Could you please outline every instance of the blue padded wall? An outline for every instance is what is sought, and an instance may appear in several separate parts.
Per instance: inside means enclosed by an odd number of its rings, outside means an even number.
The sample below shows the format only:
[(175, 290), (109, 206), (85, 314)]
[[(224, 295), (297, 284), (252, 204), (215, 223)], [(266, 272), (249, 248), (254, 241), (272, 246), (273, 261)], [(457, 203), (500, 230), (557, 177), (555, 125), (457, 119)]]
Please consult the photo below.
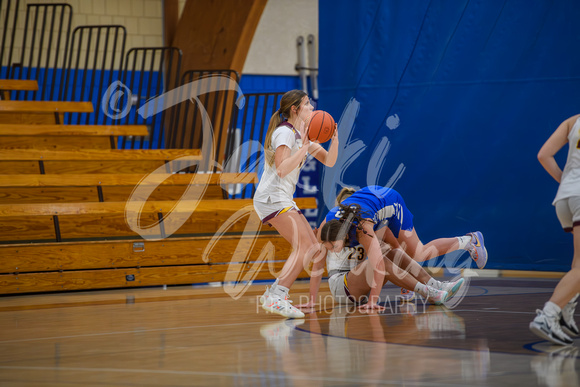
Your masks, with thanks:
[[(570, 266), (572, 255), (572, 237), (561, 230), (551, 203), (558, 185), (543, 169), (535, 157), (541, 145), (564, 119), (580, 112), (580, 30), (577, 25), (580, 15), (580, 1), (516, 0), (511, 1), (489, 0), (408, 1), (404, 0), (319, 0), (320, 108), (328, 111), (338, 120), (353, 97), (360, 105), (350, 141), (361, 140), (368, 147), (333, 179), (351, 185), (387, 184), (403, 163), (404, 170), (394, 186), (403, 196), (414, 217), (417, 232), (423, 241), (479, 230), (484, 233), (490, 257), (487, 268), (567, 271)], [(381, 140), (389, 142), (378, 179), (368, 181), (367, 173), (371, 156)], [(386, 125), (387, 119), (395, 115), (400, 119), (399, 126)], [(558, 156), (561, 166), (565, 158), (564, 149)], [(342, 125), (341, 131), (350, 131), (349, 125)]]

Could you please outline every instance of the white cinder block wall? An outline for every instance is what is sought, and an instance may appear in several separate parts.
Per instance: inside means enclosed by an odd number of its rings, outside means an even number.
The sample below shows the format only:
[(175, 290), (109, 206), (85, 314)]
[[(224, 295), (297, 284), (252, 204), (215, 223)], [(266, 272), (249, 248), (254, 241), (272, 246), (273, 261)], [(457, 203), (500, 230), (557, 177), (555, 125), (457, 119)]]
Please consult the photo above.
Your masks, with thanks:
[[(294, 68), (297, 61), (296, 38), (301, 35), (305, 38), (311, 33), (318, 37), (318, 0), (269, 0), (263, 13), (252, 42), (244, 68), (243, 74), (284, 75), (297, 75)], [(163, 46), (163, 0), (63, 0), (73, 7), (72, 29), (79, 25), (118, 24), (125, 26), (127, 32), (126, 51), (134, 47), (154, 47)], [(20, 58), (22, 37), (24, 31), (26, 3), (48, 3), (59, 2), (55, 0), (20, 0), (19, 14), (13, 58)], [(4, 20), (6, 2), (2, 2), (0, 20)], [(187, 0), (179, 0), (180, 13)]]

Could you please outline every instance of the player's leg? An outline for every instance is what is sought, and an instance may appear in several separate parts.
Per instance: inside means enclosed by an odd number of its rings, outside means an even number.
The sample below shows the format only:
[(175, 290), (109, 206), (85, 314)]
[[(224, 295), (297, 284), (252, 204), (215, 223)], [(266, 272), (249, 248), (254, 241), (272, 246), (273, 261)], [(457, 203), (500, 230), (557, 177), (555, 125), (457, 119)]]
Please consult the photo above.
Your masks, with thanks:
[(293, 250), (278, 277), (278, 284), (288, 288), (292, 285), (305, 266), (309, 264), (314, 255), (318, 254), (320, 247), (310, 225), (304, 216), (296, 211), (289, 211), (269, 221), (277, 230), (292, 246)]
[[(439, 281), (435, 279), (420, 265), (407, 254), (403, 249), (399, 248), (400, 249), (392, 249), (386, 252), (385, 257), (393, 262), (393, 274), (396, 278), (400, 276), (405, 272), (409, 272), (420, 282), (438, 290), (442, 290), (448, 293), (448, 299), (454, 296), (464, 283), (464, 279), (460, 278), (455, 281)], [(393, 283), (397, 284), (394, 280)]]
[(397, 239), (402, 248), (417, 262), (423, 262), (459, 249), (460, 243), (459, 238), (441, 238), (431, 241), (425, 245), (420, 240), (414, 227), (411, 231), (401, 230)]
[(564, 230), (568, 231), (573, 230), (574, 238), (574, 259), (572, 268), (560, 281), (556, 287), (552, 296), (549, 301), (545, 304), (542, 310), (537, 310), (537, 316), (530, 324), (530, 330), (539, 336), (558, 344), (565, 345), (572, 344), (572, 339), (567, 335), (578, 335), (579, 332), (573, 317), (576, 304), (575, 300), (580, 290), (580, 268), (574, 265), (578, 262), (578, 253), (580, 250), (580, 200), (575, 197), (571, 203), (569, 199), (564, 199), (557, 202), (555, 206), (557, 215)]
[(574, 241), (574, 256), (573, 260), (572, 267), (580, 267), (580, 234), (579, 230), (580, 222), (580, 196), (576, 196), (568, 198), (568, 203), (570, 210), (572, 214), (572, 221)]
[[(436, 304), (441, 304), (449, 298), (447, 292), (426, 285), (413, 276), (411, 273), (407, 272), (394, 264), (392, 260), (384, 256), (385, 270), (385, 279), (383, 284), (379, 284), (382, 286), (389, 280), (398, 286), (417, 292), (427, 299)], [(367, 296), (371, 289), (371, 285), (373, 281), (373, 270), (368, 260), (364, 261), (346, 275), (345, 282), (345, 287), (356, 302), (359, 302)]]
[[(402, 275), (401, 270), (410, 273), (420, 282), (436, 289), (443, 290), (449, 293), (449, 298), (453, 296), (460, 288), (464, 282), (462, 278), (456, 281), (450, 282), (443, 282), (436, 280), (419, 264), (403, 249), (403, 245), (399, 244), (398, 240), (393, 233), (388, 227), (384, 227), (376, 232), (381, 241), (389, 246), (400, 246), (397, 248), (386, 249), (385, 256), (395, 264), (393, 275), (397, 276)], [(411, 301), (414, 295), (404, 290), (409, 288), (402, 287), (401, 294), (402, 298)], [(403, 230), (401, 230), (400, 235)]]
[(572, 269), (560, 282), (557, 286), (550, 301), (557, 305), (561, 308), (561, 316), (560, 323), (563, 331), (570, 336), (575, 337), (580, 335), (580, 331), (575, 322), (574, 316), (577, 304), (577, 300), (580, 290), (580, 267), (574, 264), (580, 261), (580, 221), (573, 227), (574, 253), (574, 257)]
[(276, 281), (272, 287), (268, 289), (262, 298), (264, 309), (288, 317), (305, 317), (302, 312), (290, 304), (288, 297), (288, 291), (291, 286), (305, 266), (318, 251), (319, 247), (314, 234), (310, 226), (302, 214), (294, 210), (290, 210), (280, 214), (268, 221), (291, 245), (293, 250), (284, 265)]
[[(574, 253), (572, 265), (572, 269), (580, 269), (580, 232), (577, 227), (580, 227), (580, 196), (575, 196), (556, 202), (556, 209), (557, 215), (565, 231), (573, 232)], [(580, 331), (575, 322), (574, 316), (577, 303), (578, 293), (570, 294), (565, 288), (557, 293), (557, 297), (551, 300), (561, 307), (562, 313), (562, 317), (560, 321), (563, 331), (570, 336), (580, 336)], [(556, 289), (553, 295), (556, 296)]]
[(412, 258), (418, 262), (423, 262), (446, 254), (460, 249), (468, 251), (476, 263), (479, 268), (483, 268), (487, 261), (487, 251), (484, 245), (483, 235), (479, 232), (473, 232), (461, 237), (444, 238), (440, 238), (433, 240), (426, 244), (421, 242), (414, 228), (411, 230), (401, 230), (398, 239), (400, 244), (408, 253)]
[(564, 345), (572, 344), (572, 339), (562, 330), (563, 314), (563, 308), (567, 305), (569, 300), (577, 294), (580, 290), (580, 268), (573, 268), (567, 273), (557, 285), (551, 298), (544, 306), (542, 310), (537, 310), (537, 316), (530, 324), (530, 330), (534, 333), (541, 337), (557, 344)]

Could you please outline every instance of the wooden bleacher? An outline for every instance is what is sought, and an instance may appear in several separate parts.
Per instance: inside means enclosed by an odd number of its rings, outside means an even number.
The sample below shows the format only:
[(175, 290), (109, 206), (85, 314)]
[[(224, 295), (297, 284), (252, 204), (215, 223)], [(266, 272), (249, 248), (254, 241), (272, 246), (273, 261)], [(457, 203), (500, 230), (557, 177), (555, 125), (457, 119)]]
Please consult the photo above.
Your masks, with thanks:
[(0, 99), (5, 100), (9, 99), (9, 91), (38, 91), (38, 84), (36, 80), (24, 80), (4, 79), (0, 79)]
[(86, 149), (117, 149), (117, 137), (122, 136), (148, 136), (147, 126), (142, 125), (126, 125), (122, 126), (116, 125), (103, 126), (97, 125), (34, 125), (0, 124), (0, 149), (30, 149), (63, 150)]
[(29, 80), (7, 79), (0, 79), (0, 91), (38, 91), (38, 84), (36, 80)]
[[(251, 200), (204, 200), (195, 203), (198, 207), (176, 233), (182, 238), (169, 238), (158, 241), (143, 240), (127, 226), (124, 212), (127, 203), (75, 203), (60, 205), (53, 203), (25, 205), (0, 205), (0, 228), (4, 231), (0, 238), (0, 293), (5, 294), (67, 290), (194, 283), (213, 281), (224, 281), (228, 274), (245, 275), (252, 267), (259, 272), (252, 279), (268, 279), (281, 270), (285, 258), (292, 252), (289, 244), (277, 234), (260, 232), (262, 226), (255, 219), (252, 226), (243, 221), (233, 221), (227, 235), (220, 236), (206, 263), (202, 258), (203, 253), (218, 229), (224, 225), (235, 211), (245, 208), (251, 211)], [(152, 224), (160, 219), (159, 214), (166, 213), (175, 205), (175, 201), (147, 202), (141, 217), (143, 224)], [(271, 241), (268, 262), (254, 266), (262, 248)], [(300, 208), (314, 208), (316, 204), (314, 198), (296, 199)], [(162, 237), (159, 227), (153, 230), (153, 236)], [(243, 231), (253, 233), (257, 236), (240, 236)], [(242, 248), (241, 253), (233, 254), (239, 244)], [(61, 238), (61, 242), (48, 242)], [(303, 272), (301, 278), (308, 274)]]
[[(58, 115), (51, 123), (32, 119), (36, 124), (30, 126), (31, 117), (21, 120), (12, 118), (38, 113), (41, 108), (54, 115), (63, 105), (38, 104), (34, 101), (4, 101), (0, 102), (0, 232), (0, 294), (9, 294), (181, 284), (275, 278), (291, 251), (290, 245), (271, 228), (262, 225), (257, 219), (250, 199), (224, 199), (224, 188), (237, 184), (256, 184), (257, 176), (253, 173), (178, 173), (185, 163), (173, 160), (182, 157), (193, 161), (202, 159), (199, 150), (118, 150), (111, 139), (120, 136), (147, 136), (145, 127), (74, 125), (60, 125)], [(144, 237), (129, 227), (127, 220), (133, 210), (140, 207), (140, 228), (152, 227)], [(137, 185), (145, 189), (148, 196), (126, 205)], [(316, 208), (316, 200), (312, 198), (296, 199), (301, 208)], [(165, 235), (165, 231), (184, 221), (171, 236)], [(186, 189), (192, 196), (182, 200)], [(150, 174), (163, 166), (160, 173)], [(211, 245), (211, 253), (203, 256)]]
[(5, 100), (0, 100), (0, 124), (60, 124), (64, 122), (64, 113), (93, 113), (93, 107), (90, 102), (51, 101), (27, 101)]
[[(33, 241), (40, 242), (86, 240), (92, 240), (100, 238), (134, 238), (140, 236), (127, 225), (127, 216), (131, 213), (137, 216), (133, 209), (141, 209), (140, 220), (143, 228), (150, 225), (156, 225), (149, 231), (150, 235), (165, 237), (164, 232), (176, 222), (184, 221), (175, 234), (179, 235), (210, 234), (215, 233), (236, 211), (246, 209), (253, 211), (252, 199), (216, 199), (186, 200), (180, 201), (178, 208), (174, 209), (179, 197), (174, 200), (158, 201), (136, 201), (127, 206), (127, 202), (42, 203), (18, 204), (0, 204), (0, 227), (3, 231), (0, 235), (0, 241)], [(296, 203), (302, 208), (313, 208), (316, 204), (315, 198), (299, 198)], [(230, 232), (243, 232), (246, 228), (245, 222), (234, 222), (229, 229)], [(158, 224), (161, 219), (163, 224)]]
[(185, 157), (189, 160), (201, 160), (200, 150), (170, 150), (166, 149), (150, 150), (89, 149), (77, 150), (64, 150), (60, 151), (28, 149), (0, 149), (0, 174), (48, 174), (71, 173), (79, 174), (94, 173), (149, 173), (166, 164), (166, 172), (170, 173), (179, 169), (179, 162), (172, 163), (171, 160)]
[[(0, 245), (0, 274), (0, 293), (5, 294), (115, 288), (162, 285), (172, 285), (257, 279), (273, 279), (281, 270), (285, 259), (291, 252), (290, 246), (277, 234), (262, 234), (257, 237), (232, 235), (222, 236), (217, 242), (204, 262), (203, 253), (211, 242), (212, 236), (203, 236), (183, 238), (171, 238), (160, 241), (148, 241), (142, 239), (119, 241), (73, 242)], [(257, 260), (263, 247), (271, 254), (262, 261)], [(238, 246), (242, 246), (241, 253), (233, 254)], [(304, 271), (300, 277), (308, 277)]]
[(134, 188), (137, 184), (146, 185), (156, 185), (157, 187), (149, 196), (148, 200), (180, 199), (188, 185), (205, 185), (204, 198), (209, 199), (223, 198), (222, 185), (228, 187), (232, 184), (252, 184), (257, 183), (257, 175), (253, 173), (221, 173), (219, 174), (153, 174), (149, 175), (137, 174), (43, 174), (0, 175), (0, 204), (45, 203), (48, 197), (53, 203), (72, 202), (98, 202), (125, 201), (129, 199)]

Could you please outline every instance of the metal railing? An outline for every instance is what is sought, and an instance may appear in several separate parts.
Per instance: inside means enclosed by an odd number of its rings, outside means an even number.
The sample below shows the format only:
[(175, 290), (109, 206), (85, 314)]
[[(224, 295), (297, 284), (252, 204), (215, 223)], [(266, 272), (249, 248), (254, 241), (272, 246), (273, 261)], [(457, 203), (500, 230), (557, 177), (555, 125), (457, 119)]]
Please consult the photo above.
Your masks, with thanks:
[(3, 23), (3, 26), (1, 30), (0, 47), (0, 77), (8, 80), (15, 49), (15, 46), (19, 16), (20, 0), (0, 0), (0, 19)]
[(151, 149), (164, 148), (167, 128), (171, 126), (173, 108), (166, 110), (149, 118), (145, 119), (138, 114), (138, 108), (145, 102), (154, 97), (159, 96), (165, 92), (176, 88), (180, 84), (178, 75), (181, 71), (182, 52), (177, 47), (155, 47), (151, 48), (132, 48), (126, 55), (121, 79), (123, 83), (130, 91), (131, 100), (127, 101), (128, 95), (124, 95), (119, 104), (124, 107), (129, 102), (131, 109), (125, 117), (115, 122), (121, 124), (143, 124), (149, 127), (149, 137), (120, 137), (119, 142), (120, 148), (141, 149)]
[[(18, 13), (18, 3), (16, 7), (16, 13), (13, 26), (10, 48), (8, 58), (7, 78), (16, 79), (32, 79), (37, 81), (39, 87), (37, 91), (26, 91), (13, 92), (11, 99), (30, 100), (58, 100), (58, 85), (61, 81), (62, 75), (60, 71), (64, 66), (70, 33), (72, 16), (72, 8), (69, 4), (61, 3), (52, 3), (50, 4), (27, 4), (24, 28), (21, 44), (20, 58), (16, 62), (12, 61)], [(2, 45), (4, 46), (8, 24), (5, 20), (5, 33), (3, 37)]]
[[(166, 146), (172, 148), (201, 149), (204, 141), (203, 134), (203, 116), (202, 111), (206, 112), (212, 126), (213, 142), (215, 153), (214, 161), (222, 165), (226, 156), (228, 133), (230, 133), (236, 114), (235, 100), (239, 97), (236, 92), (229, 89), (225, 83), (230, 82), (238, 84), (240, 75), (234, 70), (188, 70), (181, 76), (181, 93), (188, 95), (195, 95), (196, 97), (177, 104), (172, 115), (170, 129), (167, 133)], [(217, 170), (217, 166), (211, 167), (210, 160), (206, 160), (202, 163), (204, 171)], [(203, 106), (196, 106), (199, 102)]]
[[(245, 101), (243, 108), (238, 111), (235, 123), (228, 136), (229, 139), (226, 153), (228, 158), (226, 171), (255, 172), (260, 176), (263, 171), (265, 162), (263, 148), (270, 119), (278, 108), (281, 99), (284, 93), (280, 92), (274, 93), (249, 93), (244, 95)], [(234, 189), (230, 186), (228, 190), (230, 197), (243, 198), (248, 198), (252, 197), (256, 189), (256, 185), (239, 186)]]
[(104, 124), (107, 117), (100, 107), (105, 85), (110, 85), (114, 80), (118, 79), (125, 50), (126, 34), (126, 28), (120, 25), (90, 25), (76, 27), (73, 32), (68, 54), (66, 67), (64, 71), (64, 80), (61, 84), (59, 92), (60, 100), (79, 101), (91, 101), (95, 109), (94, 113), (77, 113), (65, 114), (64, 124)]
[(0, 19), (3, 21), (2, 36), (0, 40), (0, 78), (4, 79), (9, 78), (10, 68), (14, 51), (14, 44), (15, 42), (19, 11), (19, 1), (5, 0), (0, 0)]

